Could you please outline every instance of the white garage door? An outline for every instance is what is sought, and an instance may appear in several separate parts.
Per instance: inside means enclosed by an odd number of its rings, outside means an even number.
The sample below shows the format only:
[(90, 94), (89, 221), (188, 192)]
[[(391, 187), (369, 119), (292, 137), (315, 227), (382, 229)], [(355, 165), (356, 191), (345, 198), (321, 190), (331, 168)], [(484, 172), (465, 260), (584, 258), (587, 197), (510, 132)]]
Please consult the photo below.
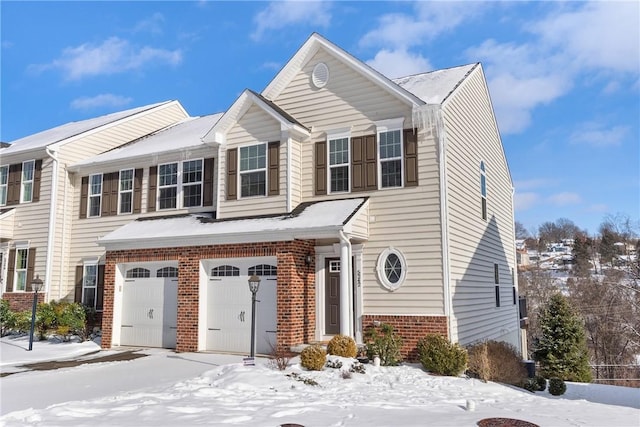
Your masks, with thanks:
[(256, 353), (263, 354), (271, 354), (276, 342), (277, 314), (277, 296), (276, 263), (274, 259), (228, 260), (213, 264), (208, 270), (209, 280), (207, 292), (207, 350), (243, 353), (250, 352), (251, 336), (251, 293), (248, 286), (248, 279), (250, 275), (255, 274), (262, 278), (257, 295), (256, 312)]
[[(129, 277), (125, 279), (123, 287), (123, 305), (121, 327), (121, 345), (151, 347), (176, 348), (177, 316), (177, 295), (178, 281), (177, 277), (149, 277), (148, 270), (141, 267), (127, 271)], [(136, 271), (132, 274), (128, 272)]]

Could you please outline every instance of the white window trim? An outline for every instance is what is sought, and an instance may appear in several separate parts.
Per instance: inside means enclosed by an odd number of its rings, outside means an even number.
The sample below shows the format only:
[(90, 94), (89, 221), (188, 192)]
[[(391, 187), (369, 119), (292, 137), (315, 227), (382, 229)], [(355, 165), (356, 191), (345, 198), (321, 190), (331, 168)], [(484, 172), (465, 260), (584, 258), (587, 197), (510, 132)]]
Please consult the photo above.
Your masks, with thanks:
[[(27, 285), (28, 285), (26, 281), (29, 267), (28, 263), (29, 261), (29, 246), (25, 245), (16, 245), (15, 250), (14, 271), (13, 275), (12, 292), (26, 292)], [(24, 269), (17, 269), (18, 257), (18, 251), (26, 249), (26, 260)], [(18, 271), (24, 271), (25, 277), (25, 289), (21, 290), (17, 289), (18, 275)]]
[[(177, 209), (180, 207), (179, 199), (180, 195), (180, 175), (181, 161), (172, 161), (174, 162), (169, 162), (158, 164), (157, 180), (157, 184), (156, 205), (158, 211), (167, 211)], [(173, 188), (171, 187), (176, 187), (176, 208), (161, 208), (160, 203), (161, 189)], [(163, 166), (171, 165), (176, 163), (176, 184), (166, 185), (161, 185), (160, 180), (161, 176), (160, 169)]]
[[(20, 193), (20, 203), (28, 203), (32, 202), (33, 198), (34, 183), (35, 169), (35, 160), (30, 160), (22, 162), (21, 178)], [(31, 179), (27, 180), (24, 177), (25, 169), (25, 165), (30, 163), (32, 164), (32, 174)], [(25, 200), (24, 187), (27, 183), (31, 183), (31, 197), (29, 200)]]
[[(202, 207), (203, 203), (204, 187), (204, 158), (198, 158), (194, 159), (183, 160), (181, 163), (180, 161), (178, 172), (179, 197), (180, 203), (176, 205), (185, 208), (195, 208)], [(201, 167), (201, 177), (200, 181), (187, 183), (185, 184), (183, 181), (183, 177), (184, 163), (190, 162), (194, 162), (199, 160)], [(200, 201), (198, 205), (184, 207), (184, 199), (183, 188), (186, 186), (195, 186), (199, 184), (201, 189), (200, 194)]]
[[(337, 130), (327, 131), (326, 157), (327, 165), (327, 194), (346, 194), (351, 193), (352, 184), (351, 169), (351, 160), (352, 156), (351, 149), (351, 136), (350, 129), (335, 129)], [(348, 156), (346, 164), (343, 163), (338, 165), (331, 165), (331, 140), (347, 139), (347, 150)], [(348, 184), (347, 190), (343, 191), (332, 191), (331, 186), (331, 169), (339, 167), (343, 167), (346, 165), (347, 168)]]
[[(102, 206), (102, 198), (104, 181), (104, 177), (102, 173), (97, 174), (93, 174), (89, 175), (88, 189), (87, 200), (87, 212), (86, 214), (87, 218), (96, 218), (101, 216)], [(100, 193), (92, 194), (92, 187), (93, 189), (92, 181), (92, 177), (100, 175)], [(99, 198), (99, 207), (97, 215), (91, 215), (91, 198), (95, 198)]]
[[(0, 206), (5, 206), (7, 201), (8, 184), (9, 174), (9, 165), (2, 165), (1, 167), (0, 165), (0, 170), (6, 170), (6, 175), (5, 173), (6, 180), (7, 181), (3, 184), (0, 177), (0, 189), (4, 189), (5, 190), (1, 193), (4, 194), (4, 200), (0, 199)], [(0, 176), (1, 178), (2, 174), (0, 171)]]
[[(237, 172), (237, 199), (249, 199), (253, 198), (266, 197), (268, 196), (269, 182), (268, 180), (269, 176), (268, 170), (269, 162), (269, 148), (267, 142), (257, 142), (259, 143), (244, 144), (238, 147), (237, 163), (236, 168)], [(241, 170), (241, 166), (242, 148), (253, 147), (251, 146), (265, 145), (265, 167), (261, 168), (244, 171)], [(242, 175), (248, 173), (260, 172), (263, 171), (265, 175), (265, 193), (262, 195), (242, 196)]]
[[(99, 268), (98, 261), (85, 261), (83, 264), (82, 288), (81, 304), (85, 305), (84, 300), (85, 302), (85, 290), (89, 288), (94, 289), (94, 303), (93, 308), (96, 308), (97, 299), (97, 295), (98, 275), (99, 277), (98, 270)], [(86, 268), (90, 266), (95, 266), (95, 277), (94, 286), (87, 286), (85, 281), (86, 277)]]
[(488, 211), (487, 213), (488, 208), (487, 197), (488, 192), (487, 187), (486, 164), (485, 162), (481, 160), (479, 170), (480, 168), (480, 191), (481, 199), (484, 200), (484, 208), (481, 212), (481, 219), (487, 222), (488, 215)]
[[(404, 119), (403, 117), (400, 118), (388, 119), (375, 122), (376, 128), (377, 171), (378, 175), (378, 189), (382, 190), (404, 188), (405, 184), (404, 179), (405, 164), (404, 163), (404, 137), (403, 133)], [(380, 142), (380, 135), (387, 132), (391, 132), (394, 131), (400, 131), (400, 157), (387, 158), (383, 160), (381, 157)], [(382, 162), (393, 161), (396, 160), (400, 160), (401, 168), (401, 185), (392, 187), (382, 187)]]
[[(393, 247), (388, 247), (382, 251), (378, 257), (376, 267), (376, 271), (379, 281), (383, 287), (392, 292), (400, 288), (404, 284), (408, 269), (408, 265), (405, 257), (401, 251)], [(402, 266), (401, 274), (399, 279), (395, 284), (389, 281), (385, 273), (385, 264), (387, 257), (392, 254), (396, 255), (400, 261)]]
[[(118, 181), (118, 215), (125, 215), (132, 214), (134, 209), (134, 197), (135, 175), (135, 169), (131, 168), (123, 169), (119, 170)], [(131, 193), (131, 212), (121, 212), (121, 201), (123, 193)], [(132, 171), (131, 178), (131, 190), (122, 190), (121, 187), (122, 173), (128, 171)]]

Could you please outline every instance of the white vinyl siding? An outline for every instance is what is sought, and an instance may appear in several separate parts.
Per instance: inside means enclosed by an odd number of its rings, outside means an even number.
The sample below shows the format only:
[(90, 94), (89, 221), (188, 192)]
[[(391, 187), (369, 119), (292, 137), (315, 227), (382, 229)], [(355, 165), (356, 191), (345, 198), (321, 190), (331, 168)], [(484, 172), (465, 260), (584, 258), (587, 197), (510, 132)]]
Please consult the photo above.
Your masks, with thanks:
[[(509, 283), (509, 270), (515, 267), (514, 229), (513, 224), (512, 183), (484, 81), (481, 68), (476, 68), (470, 76), (451, 96), (444, 108), (445, 130), (447, 138), (446, 165), (448, 171), (447, 182), (447, 196), (449, 231), (449, 254), (452, 291), (452, 331), (457, 332), (452, 338), (464, 345), (480, 339), (496, 339), (503, 336), (517, 336), (517, 311), (513, 305), (503, 303), (496, 308), (496, 289), (494, 264), (499, 264), (499, 283)], [(481, 162), (485, 163), (488, 188), (487, 220), (482, 219), (481, 208), (482, 184), (479, 171)], [(518, 347), (520, 342), (511, 342)]]
[[(227, 177), (225, 173), (221, 173), (219, 182), (220, 208), (217, 214), (217, 218), (227, 218), (251, 215), (277, 214), (286, 212), (286, 186), (287, 144), (285, 139), (280, 145), (279, 174), (281, 192), (279, 196), (237, 198), (239, 200), (226, 200), (224, 196)], [(238, 148), (238, 159), (240, 159), (240, 147), (254, 145), (258, 143), (277, 141), (281, 141), (282, 134), (280, 123), (259, 107), (252, 105), (243, 116), (239, 118), (238, 122), (229, 129), (226, 138), (226, 149)], [(226, 153), (222, 151), (219, 158), (220, 170), (226, 171)], [(240, 196), (240, 182), (238, 173), (238, 193)]]

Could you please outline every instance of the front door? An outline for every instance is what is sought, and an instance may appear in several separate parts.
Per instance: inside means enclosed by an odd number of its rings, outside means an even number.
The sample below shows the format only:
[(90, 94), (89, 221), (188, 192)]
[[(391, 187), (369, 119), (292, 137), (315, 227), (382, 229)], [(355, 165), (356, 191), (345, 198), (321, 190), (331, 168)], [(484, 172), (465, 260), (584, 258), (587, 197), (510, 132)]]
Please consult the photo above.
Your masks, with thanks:
[(327, 259), (325, 267), (326, 274), (325, 285), (325, 335), (335, 335), (340, 333), (340, 259)]

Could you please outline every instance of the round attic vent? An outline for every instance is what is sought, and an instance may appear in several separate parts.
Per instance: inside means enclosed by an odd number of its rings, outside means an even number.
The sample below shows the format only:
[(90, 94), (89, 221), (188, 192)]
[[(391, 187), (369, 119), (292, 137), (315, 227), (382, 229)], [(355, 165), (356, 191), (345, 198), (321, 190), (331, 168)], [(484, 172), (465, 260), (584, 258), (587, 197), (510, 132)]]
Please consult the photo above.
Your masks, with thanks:
[(321, 62), (321, 63), (316, 64), (313, 70), (312, 77), (312, 81), (314, 86), (318, 88), (325, 87), (329, 79), (329, 72), (328, 68), (326, 64)]

